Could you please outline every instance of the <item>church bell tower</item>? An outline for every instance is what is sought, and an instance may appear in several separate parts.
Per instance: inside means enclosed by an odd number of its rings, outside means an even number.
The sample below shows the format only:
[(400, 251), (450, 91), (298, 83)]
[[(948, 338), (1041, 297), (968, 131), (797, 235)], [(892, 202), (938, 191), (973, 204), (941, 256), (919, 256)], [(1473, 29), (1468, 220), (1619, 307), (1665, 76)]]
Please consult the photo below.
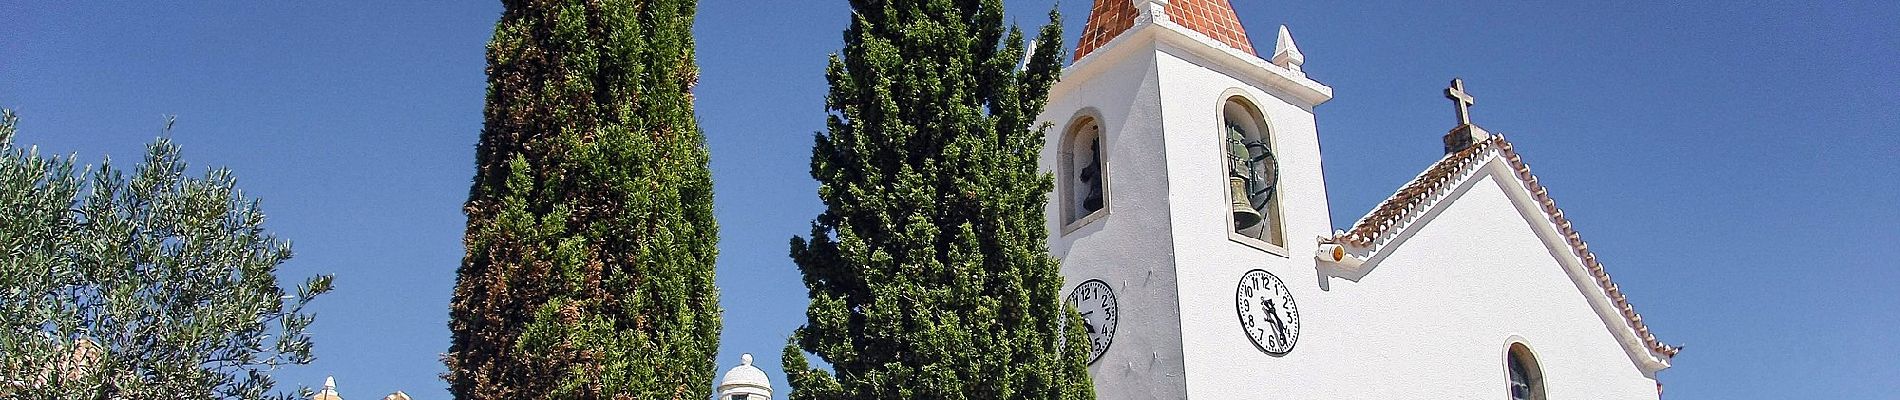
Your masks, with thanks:
[[(1058, 183), (1047, 210), (1051, 253), (1062, 260), (1068, 298), (1084, 316), (1092, 350), (1090, 369), (1100, 398), (1234, 398), (1221, 384), (1236, 379), (1262, 380), (1269, 372), (1298, 364), (1303, 353), (1297, 352), (1298, 314), (1294, 299), (1272, 293), (1315, 291), (1314, 239), (1331, 231), (1313, 109), (1331, 98), (1333, 89), (1306, 77), (1304, 58), (1283, 26), (1270, 53), (1259, 53), (1227, 0), (1096, 0), (1070, 65), (1052, 91), (1040, 120), (1052, 124), (1041, 161)], [(1269, 279), (1283, 287), (1268, 290)]]

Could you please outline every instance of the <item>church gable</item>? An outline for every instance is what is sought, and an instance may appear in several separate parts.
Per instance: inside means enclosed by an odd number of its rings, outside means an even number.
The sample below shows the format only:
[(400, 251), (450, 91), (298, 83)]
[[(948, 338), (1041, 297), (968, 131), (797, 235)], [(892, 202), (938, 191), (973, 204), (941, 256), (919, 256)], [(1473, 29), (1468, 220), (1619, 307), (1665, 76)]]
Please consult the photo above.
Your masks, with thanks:
[[(1440, 160), (1356, 222), (1351, 228), (1321, 239), (1319, 268), (1333, 276), (1358, 280), (1421, 228), (1433, 213), (1447, 207), (1458, 198), (1461, 188), (1473, 184), (1485, 176), (1496, 177), (1518, 210), (1531, 220), (1533, 226), (1574, 279), (1588, 279), (1578, 285), (1635, 360), (1650, 373), (1668, 367), (1669, 361), (1681, 349), (1660, 342), (1650, 331), (1584, 241), (1508, 141), (1501, 136), (1486, 135)], [(1476, 128), (1466, 123), (1459, 129)]]

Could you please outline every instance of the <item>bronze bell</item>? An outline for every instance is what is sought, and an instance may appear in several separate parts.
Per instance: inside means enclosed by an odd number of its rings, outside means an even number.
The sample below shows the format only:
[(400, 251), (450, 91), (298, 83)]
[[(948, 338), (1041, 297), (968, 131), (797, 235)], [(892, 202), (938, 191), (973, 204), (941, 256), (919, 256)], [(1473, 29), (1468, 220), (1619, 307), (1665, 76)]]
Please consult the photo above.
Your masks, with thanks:
[(1087, 185), (1088, 191), (1085, 196), (1082, 205), (1084, 214), (1091, 213), (1103, 208), (1104, 184), (1102, 177), (1102, 161), (1100, 149), (1100, 139), (1091, 142), (1091, 163), (1080, 171), (1080, 180)]
[(1227, 142), (1228, 147), (1227, 151), (1230, 162), (1229, 172), (1230, 204), (1235, 230), (1247, 229), (1260, 223), (1265, 217), (1251, 205), (1249, 194), (1249, 180), (1246, 173), (1251, 171), (1252, 165), (1247, 159), (1249, 152), (1246, 146), (1246, 137), (1241, 127), (1229, 123)]
[(1230, 187), (1231, 209), (1233, 215), (1234, 229), (1238, 230), (1250, 228), (1258, 224), (1264, 219), (1263, 215), (1249, 204), (1247, 193), (1247, 182), (1245, 178), (1230, 175), (1229, 180)]

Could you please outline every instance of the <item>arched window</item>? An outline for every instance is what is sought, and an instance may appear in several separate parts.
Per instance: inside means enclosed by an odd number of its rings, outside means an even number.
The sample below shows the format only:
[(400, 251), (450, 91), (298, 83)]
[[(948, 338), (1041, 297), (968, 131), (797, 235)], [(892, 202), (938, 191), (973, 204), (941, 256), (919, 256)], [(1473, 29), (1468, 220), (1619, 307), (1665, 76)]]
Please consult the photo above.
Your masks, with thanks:
[(1271, 133), (1260, 111), (1243, 97), (1235, 96), (1226, 100), (1222, 107), (1222, 121), (1220, 133), (1224, 147), (1225, 162), (1227, 173), (1227, 189), (1233, 232), (1241, 236), (1260, 240), (1275, 246), (1284, 246), (1282, 227), (1280, 223), (1278, 197), (1279, 182), (1278, 163), (1273, 151)]
[(1091, 116), (1082, 116), (1075, 119), (1065, 133), (1062, 145), (1058, 186), (1064, 225), (1073, 224), (1104, 210), (1107, 205), (1107, 177), (1103, 152), (1102, 129), (1098, 119)]
[(1509, 400), (1545, 400), (1545, 392), (1543, 374), (1534, 357), (1526, 346), (1521, 343), (1512, 343), (1506, 358)]

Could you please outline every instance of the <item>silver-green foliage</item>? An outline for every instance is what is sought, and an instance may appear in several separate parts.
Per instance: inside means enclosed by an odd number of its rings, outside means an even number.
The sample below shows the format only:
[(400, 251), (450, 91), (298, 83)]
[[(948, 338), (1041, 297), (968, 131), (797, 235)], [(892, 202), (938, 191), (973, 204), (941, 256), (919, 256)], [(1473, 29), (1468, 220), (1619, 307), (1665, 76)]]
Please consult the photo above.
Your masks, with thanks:
[(128, 174), (113, 168), (109, 159), (96, 168), (76, 168), (72, 157), (43, 157), (36, 147), (20, 148), (13, 143), (17, 118), (8, 110), (0, 118), (0, 225), (0, 335), (0, 398), (37, 399), (252, 399), (289, 397), (272, 389), (271, 369), (312, 361), (311, 340), (307, 333), (314, 316), (302, 310), (311, 299), (331, 289), (332, 276), (314, 276), (288, 293), (277, 283), (276, 268), (292, 256), (290, 244), (263, 230), (264, 216), (256, 200), (241, 195), (229, 170), (214, 169), (197, 178), (188, 177), (177, 145), (162, 137), (150, 145), (143, 161)]

